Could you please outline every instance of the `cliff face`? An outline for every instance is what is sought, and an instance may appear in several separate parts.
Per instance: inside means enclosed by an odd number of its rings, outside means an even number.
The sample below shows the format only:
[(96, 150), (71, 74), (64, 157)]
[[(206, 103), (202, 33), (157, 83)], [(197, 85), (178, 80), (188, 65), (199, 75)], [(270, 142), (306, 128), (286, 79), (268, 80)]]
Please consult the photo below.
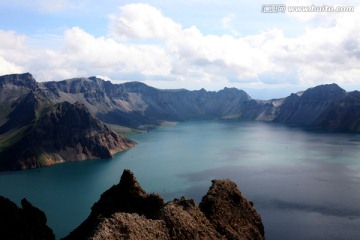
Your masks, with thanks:
[[(31, 92), (53, 103), (60, 103), (65, 101), (71, 103), (80, 102), (88, 109), (92, 116), (106, 123), (125, 126), (135, 128), (146, 129), (160, 125), (163, 121), (183, 121), (193, 119), (232, 119), (269, 121), (335, 129), (358, 130), (356, 126), (360, 119), (358, 115), (351, 113), (353, 109), (358, 110), (358, 97), (356, 92), (348, 93), (335, 84), (323, 85), (308, 89), (301, 93), (291, 95), (285, 98), (268, 100), (253, 100), (246, 92), (233, 88), (225, 88), (217, 92), (207, 91), (203, 89), (196, 91), (191, 91), (183, 89), (173, 90), (162, 90), (151, 87), (139, 82), (130, 82), (122, 84), (114, 84), (109, 81), (105, 81), (95, 77), (85, 78), (77, 78), (55, 82), (37, 83), (30, 74), (0, 76), (0, 102), (2, 110), (0, 114), (0, 127), (7, 113), (11, 108), (9, 102)], [(346, 124), (348, 120), (344, 115), (351, 116), (353, 120), (350, 125)], [(337, 118), (333, 120), (333, 113)]]
[(55, 239), (53, 232), (46, 224), (47, 220), (44, 212), (33, 206), (24, 198), (21, 202), (22, 208), (18, 208), (14, 203), (9, 200), (5, 198), (0, 196), (0, 239), (7, 239), (30, 240), (48, 240)]
[(264, 239), (264, 229), (260, 217), (250, 202), (243, 197), (234, 183), (229, 180), (220, 180), (214, 181), (209, 191), (203, 198), (200, 206), (196, 206), (193, 200), (184, 198), (172, 200), (166, 204), (158, 194), (148, 194), (143, 190), (130, 171), (125, 170), (118, 185), (113, 186), (103, 194), (98, 202), (94, 204), (90, 216), (77, 228), (63, 239), (181, 239)]
[[(183, 121), (193, 119), (229, 119), (252, 120), (271, 121), (294, 124), (304, 126), (359, 131), (360, 116), (354, 113), (359, 111), (356, 93), (348, 93), (335, 84), (330, 84), (318, 86), (308, 89), (301, 93), (291, 95), (285, 98), (268, 100), (253, 100), (246, 92), (233, 88), (225, 88), (217, 92), (207, 91), (203, 89), (196, 91), (189, 91), (184, 89), (174, 90), (160, 90), (138, 82), (132, 82), (121, 84), (114, 84), (94, 77), (88, 78), (79, 78), (55, 82), (43, 83), (43, 87), (47, 89), (47, 94), (53, 96), (56, 101), (82, 102), (90, 111), (93, 115), (104, 122), (136, 128), (146, 128), (157, 126), (164, 121)], [(350, 123), (346, 116), (352, 117)]]
[(309, 126), (316, 125), (315, 124), (323, 113), (334, 107), (333, 103), (340, 101), (345, 98), (347, 93), (345, 91), (335, 84), (330, 84), (328, 85), (324, 85), (311, 88), (305, 91), (300, 95), (293, 94), (285, 99), (282, 105), (278, 107), (277, 111), (277, 115), (275, 121), (279, 122), (292, 123)]
[(56, 163), (70, 161), (99, 158), (111, 158), (112, 154), (122, 151), (134, 146), (133, 142), (121, 136), (108, 128), (105, 124), (94, 118), (86, 107), (82, 104), (78, 102), (71, 103), (64, 101), (56, 101), (56, 95), (41, 84), (36, 82), (34, 78), (29, 74), (17, 74), (0, 77), (0, 170), (15, 170), (33, 168), (51, 165)]
[(159, 125), (164, 121), (182, 121), (192, 119), (203, 119), (216, 118), (230, 114), (239, 113), (244, 102), (251, 98), (244, 91), (233, 88), (226, 88), (218, 92), (208, 92), (203, 89), (198, 91), (189, 91), (184, 89), (176, 90), (162, 90), (151, 87), (139, 82), (132, 82), (121, 84), (116, 84), (93, 77), (88, 78), (78, 78), (55, 82), (44, 83), (43, 85), (53, 93), (57, 101), (67, 101), (71, 102), (80, 101), (98, 118), (102, 121), (108, 123), (128, 126), (138, 128), (146, 128)]
[(133, 146), (133, 142), (112, 131), (105, 125), (99, 121), (93, 118), (86, 108), (82, 104), (78, 103), (71, 104), (66, 101), (61, 103), (48, 105), (41, 110), (35, 111), (33, 120), (27, 122), (28, 125), (24, 127), (25, 129), (20, 135), (15, 143), (4, 149), (0, 154), (0, 170), (10, 170), (25, 169), (46, 166), (61, 162), (70, 161), (99, 158), (111, 158), (113, 153), (125, 150)]

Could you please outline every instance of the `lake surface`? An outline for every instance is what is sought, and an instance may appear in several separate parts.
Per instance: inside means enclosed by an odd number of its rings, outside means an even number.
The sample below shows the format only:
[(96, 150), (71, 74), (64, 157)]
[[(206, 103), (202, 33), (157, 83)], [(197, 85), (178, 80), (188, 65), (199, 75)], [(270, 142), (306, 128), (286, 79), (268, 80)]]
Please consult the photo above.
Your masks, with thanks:
[(100, 194), (119, 181), (123, 169), (131, 169), (146, 192), (159, 192), (167, 201), (185, 195), (199, 202), (210, 186), (211, 180), (228, 178), (236, 182), (244, 196), (253, 202), (264, 223), (266, 238), (270, 240), (296, 239), (360, 239), (360, 134), (340, 133), (325, 131), (312, 131), (283, 125), (254, 122), (193, 121), (156, 129), (149, 133), (130, 136), (139, 143), (135, 148), (119, 154), (110, 160), (94, 160), (62, 164), (46, 168), (17, 172), (0, 172), (0, 194), (18, 203), (24, 196), (35, 206), (45, 211), (50, 227), (54, 229), (57, 238), (65, 236), (88, 216), (92, 204), (99, 199)]

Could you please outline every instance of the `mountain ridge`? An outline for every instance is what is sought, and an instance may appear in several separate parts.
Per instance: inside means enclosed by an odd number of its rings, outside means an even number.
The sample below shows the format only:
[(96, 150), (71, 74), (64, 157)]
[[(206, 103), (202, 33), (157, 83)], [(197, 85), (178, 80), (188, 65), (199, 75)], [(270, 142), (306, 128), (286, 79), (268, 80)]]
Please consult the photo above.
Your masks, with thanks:
[[(73, 139), (68, 136), (66, 141), (61, 142), (61, 147), (50, 146), (46, 152), (43, 145), (33, 144), (37, 156), (53, 156), (48, 158), (57, 160), (44, 160), (45, 165), (63, 161), (110, 157), (116, 148), (121, 151), (134, 145), (130, 141), (113, 132), (106, 124), (114, 126), (122, 126), (142, 130), (146, 130), (159, 126), (165, 122), (178, 122), (190, 120), (216, 119), (261, 121), (282, 123), (314, 128), (320, 128), (344, 131), (360, 131), (360, 95), (359, 91), (347, 92), (335, 84), (320, 85), (281, 99), (259, 100), (252, 99), (245, 91), (234, 88), (225, 88), (216, 92), (203, 89), (191, 91), (185, 89), (171, 90), (163, 90), (152, 87), (140, 82), (129, 82), (121, 84), (115, 84), (95, 77), (85, 78), (76, 78), (55, 82), (37, 82), (30, 73), (0, 76), (0, 170), (43, 166), (38, 161), (37, 157), (27, 165), (7, 165), (9, 157), (16, 160), (20, 156), (9, 153), (9, 149), (19, 147), (16, 143), (23, 139), (29, 139), (28, 135), (39, 138), (34, 129), (41, 130), (40, 117), (45, 110), (50, 111), (48, 115), (48, 121), (51, 115), (65, 116), (61, 111), (72, 111), (75, 115), (85, 115), (99, 126), (93, 129), (94, 124), (89, 124), (81, 131), (82, 137), (74, 134)], [(58, 128), (66, 132), (66, 127), (59, 125), (56, 121), (45, 131), (52, 132)], [(56, 106), (62, 109), (59, 113), (52, 108), (53, 113), (48, 106)], [(33, 141), (27, 143), (23, 141), (24, 146), (29, 149)], [(49, 142), (53, 142), (57, 135), (51, 135), (53, 139), (46, 138)], [(71, 129), (72, 121), (66, 121), (67, 127)], [(82, 128), (80, 122), (74, 123), (78, 129)], [(97, 138), (93, 137), (89, 132), (96, 132)], [(44, 155), (38, 150), (43, 148)], [(101, 150), (104, 145), (107, 150)], [(77, 121), (84, 120), (77, 117)], [(72, 142), (71, 147), (66, 144)], [(47, 153), (53, 151), (55, 155)], [(8, 166), (3, 169), (1, 165)]]

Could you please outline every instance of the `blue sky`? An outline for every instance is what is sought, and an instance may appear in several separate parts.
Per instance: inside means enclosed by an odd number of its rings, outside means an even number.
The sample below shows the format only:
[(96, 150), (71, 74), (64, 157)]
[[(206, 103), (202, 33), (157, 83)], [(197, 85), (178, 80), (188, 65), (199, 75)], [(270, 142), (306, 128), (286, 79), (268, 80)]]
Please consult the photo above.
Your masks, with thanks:
[(252, 97), (265, 99), (275, 97), (282, 97), (294, 92), (318, 85), (335, 82), (347, 90), (360, 89), (360, 14), (357, 1), (346, 0), (295, 0), (275, 1), (288, 6), (320, 6), (324, 4), (331, 6), (354, 6), (354, 12), (340, 13), (311, 13), (307, 12), (261, 13), (263, 4), (273, 4), (267, 0), (246, 2), (242, 1), (225, 0), (162, 1), (156, 0), (139, 2), (112, 0), (97, 1), (87, 0), (36, 0), (32, 1), (14, 0), (0, 0), (0, 75), (21, 72), (31, 72), (38, 81), (61, 80), (76, 77), (99, 76), (117, 83), (134, 80), (141, 81), (158, 88), (177, 88), (217, 90), (227, 87), (236, 87), (246, 90)]

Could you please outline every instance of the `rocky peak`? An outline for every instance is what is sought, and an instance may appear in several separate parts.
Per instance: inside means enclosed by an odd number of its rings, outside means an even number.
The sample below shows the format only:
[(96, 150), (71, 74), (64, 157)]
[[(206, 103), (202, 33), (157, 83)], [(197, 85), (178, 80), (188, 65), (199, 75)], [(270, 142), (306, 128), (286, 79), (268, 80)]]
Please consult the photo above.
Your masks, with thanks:
[(210, 189), (198, 207), (193, 200), (183, 197), (164, 204), (163, 200), (158, 194), (148, 194), (143, 190), (131, 171), (124, 169), (120, 182), (102, 194), (99, 201), (92, 206), (92, 211), (89, 217), (65, 239), (174, 239), (182, 240), (195, 239), (244, 239), (251, 240), (255, 239), (264, 240), (264, 228), (259, 215), (253, 207), (253, 204), (243, 197), (235, 184), (229, 180), (220, 180), (214, 181)]
[(90, 92), (103, 91), (103, 83), (104, 81), (100, 79), (96, 79), (96, 82), (94, 79), (82, 78), (72, 78), (74, 79), (70, 79), (61, 81), (56, 81), (48, 82), (44, 83), (44, 86), (54, 93), (58, 94), (59, 92), (63, 92), (69, 94), (90, 93)]
[(259, 215), (253, 207), (253, 203), (244, 198), (234, 182), (228, 180), (213, 180), (212, 185), (207, 193), (203, 198), (199, 206), (202, 211), (219, 232), (228, 239), (264, 239), (264, 228)]
[(338, 86), (338, 85), (333, 83), (333, 84), (320, 85), (312, 88), (310, 88), (303, 92), (303, 93), (300, 98), (303, 100), (316, 101), (332, 101), (340, 99), (346, 96), (346, 91)]
[(234, 88), (229, 88), (225, 87), (224, 89), (219, 91), (218, 94), (222, 96), (224, 96), (230, 99), (232, 99), (238, 97), (242, 98), (244, 101), (248, 101), (252, 99), (251, 98), (245, 91), (241, 90), (238, 89), (233, 87)]
[(21, 74), (17, 74), (5, 75), (0, 77), (0, 87), (6, 84), (10, 84), (22, 87), (25, 87), (33, 90), (34, 89), (38, 86), (36, 81), (30, 73), (25, 73)]
[(100, 199), (92, 208), (92, 214), (99, 216), (109, 216), (114, 213), (117, 212), (135, 213), (146, 216), (150, 218), (164, 205), (164, 201), (159, 195), (155, 194), (147, 194), (142, 188), (134, 176), (132, 172), (128, 170), (124, 170), (119, 184), (114, 186), (102, 194)]

